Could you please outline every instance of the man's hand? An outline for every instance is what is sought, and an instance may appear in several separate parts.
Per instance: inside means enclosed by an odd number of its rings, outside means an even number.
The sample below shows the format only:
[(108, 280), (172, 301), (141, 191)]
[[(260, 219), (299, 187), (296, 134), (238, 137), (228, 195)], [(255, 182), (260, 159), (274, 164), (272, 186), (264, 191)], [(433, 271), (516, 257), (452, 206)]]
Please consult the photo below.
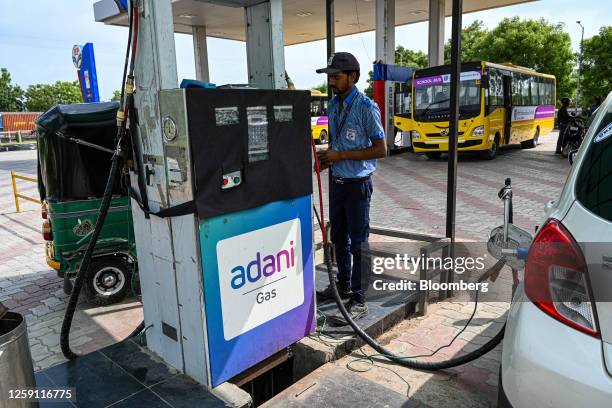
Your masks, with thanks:
[(319, 161), (323, 167), (327, 168), (336, 162), (342, 160), (341, 156), (341, 152), (333, 150), (329, 149), (331, 150), (322, 151), (318, 152)]
[[(327, 165), (323, 165), (322, 163), (319, 163), (319, 167), (321, 172), (328, 169), (331, 166)], [(317, 171), (316, 167), (316, 163), (314, 166), (313, 164), (313, 172), (315, 172)]]

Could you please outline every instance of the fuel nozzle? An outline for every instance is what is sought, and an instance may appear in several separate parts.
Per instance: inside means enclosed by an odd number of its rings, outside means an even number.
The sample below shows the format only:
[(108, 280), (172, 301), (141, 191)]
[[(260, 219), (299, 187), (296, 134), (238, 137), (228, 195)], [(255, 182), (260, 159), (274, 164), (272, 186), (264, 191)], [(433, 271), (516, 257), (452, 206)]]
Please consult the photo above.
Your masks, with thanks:
[(501, 188), (498, 194), (498, 197), (503, 200), (507, 199), (507, 198), (511, 199), (512, 198), (512, 194), (511, 179), (506, 177), (505, 182), (505, 186)]
[(513, 222), (512, 193), (511, 180), (510, 178), (505, 178), (505, 186), (499, 191), (498, 196), (500, 199), (504, 201), (504, 219), (503, 238), (504, 244), (508, 244), (508, 235), (509, 225), (514, 223)]

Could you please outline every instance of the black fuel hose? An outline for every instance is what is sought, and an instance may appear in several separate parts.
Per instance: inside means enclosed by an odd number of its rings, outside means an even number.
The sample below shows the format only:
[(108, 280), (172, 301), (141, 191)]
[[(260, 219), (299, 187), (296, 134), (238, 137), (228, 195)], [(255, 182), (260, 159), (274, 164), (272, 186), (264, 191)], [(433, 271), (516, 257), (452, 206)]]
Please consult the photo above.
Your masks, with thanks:
[(82, 261), (79, 267), (70, 296), (62, 324), (60, 338), (60, 344), (63, 355), (71, 361), (79, 356), (70, 349), (69, 339), (70, 331), (75, 311), (77, 306), (80, 293), (85, 279), (86, 273), (89, 267), (95, 246), (101, 231), (112, 200), (112, 193), (119, 164), (120, 155), (121, 151), (119, 147), (113, 155), (111, 159), (111, 166), (109, 174), (95, 227), (92, 234)]
[(354, 331), (361, 339), (384, 357), (397, 364), (406, 367), (419, 370), (440, 370), (454, 367), (465, 364), (478, 358), (489, 352), (501, 342), (504, 336), (505, 328), (505, 324), (493, 338), (477, 349), (471, 352), (455, 358), (437, 362), (425, 362), (396, 354), (380, 345), (377, 341), (367, 334), (350, 316), (338, 292), (335, 275), (332, 268), (332, 264), (328, 244), (324, 248), (324, 257), (330, 283), (336, 304), (342, 315)]
[[(505, 324), (493, 338), (477, 349), (471, 352), (458, 357), (436, 362), (429, 362), (419, 361), (413, 358), (399, 355), (392, 352), (384, 347), (362, 329), (352, 318), (348, 312), (339, 294), (335, 275), (333, 271), (332, 261), (330, 251), (331, 244), (327, 241), (323, 202), (323, 195), (321, 189), (321, 169), (319, 163), (315, 144), (313, 138), (312, 147), (319, 190), (320, 219), (317, 213), (317, 218), (319, 222), (323, 238), (324, 259), (334, 299), (339, 310), (345, 320), (359, 337), (381, 355), (391, 361), (401, 366), (413, 369), (432, 371), (446, 369), (465, 364), (482, 356), (496, 347), (503, 339), (505, 331)], [(506, 261), (500, 260), (491, 269), (502, 268)], [(485, 272), (484, 276), (489, 273)]]
[[(111, 166), (95, 227), (93, 231), (82, 261), (77, 272), (74, 284), (72, 288), (62, 324), (60, 336), (60, 344), (63, 355), (71, 361), (79, 356), (70, 349), (69, 336), (80, 293), (94, 252), (97, 241), (105, 221), (112, 199), (112, 194), (119, 167), (119, 162), (123, 155), (122, 145), (126, 130), (126, 122), (124, 117), (121, 121), (118, 111), (117, 145), (111, 160)], [(133, 0), (130, 0), (129, 33), (126, 55), (126, 62), (124, 67), (122, 88), (121, 107), (122, 113), (130, 110), (133, 103), (133, 89), (125, 99), (124, 89), (128, 84), (127, 78), (133, 77), (135, 57), (138, 34), (138, 11), (134, 4)], [(128, 337), (132, 337), (144, 330), (144, 319)], [(127, 69), (130, 50), (131, 54), (129, 73)]]

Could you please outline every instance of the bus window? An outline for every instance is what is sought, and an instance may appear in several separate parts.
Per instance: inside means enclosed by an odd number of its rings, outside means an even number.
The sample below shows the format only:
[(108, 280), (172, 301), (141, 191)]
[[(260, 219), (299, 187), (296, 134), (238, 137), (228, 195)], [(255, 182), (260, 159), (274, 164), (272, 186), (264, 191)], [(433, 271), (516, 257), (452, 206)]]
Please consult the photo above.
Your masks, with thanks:
[(547, 104), (546, 93), (546, 83), (547, 79), (545, 78), (538, 78), (538, 88), (539, 98), (540, 104), (544, 105)]
[(545, 78), (543, 79), (544, 83), (544, 104), (548, 105), (552, 105), (554, 104), (553, 97), (553, 82), (551, 79)]
[(490, 72), (489, 84), (490, 106), (503, 106), (503, 81), (501, 73), (496, 70), (492, 69)]
[(530, 80), (531, 97), (531, 101), (530, 105), (535, 106), (539, 105), (538, 94), (538, 78), (536, 77), (531, 77)]
[(529, 76), (523, 73), (522, 78), (522, 85), (521, 89), (522, 101), (522, 105), (526, 106), (531, 104), (530, 103), (530, 93)]
[(460, 91), (460, 106), (476, 105), (480, 105), (480, 85), (474, 81), (462, 81)]
[[(422, 115), (435, 115), (448, 114), (450, 106), (450, 75), (438, 75), (431, 77), (423, 77), (415, 80), (414, 87), (414, 102), (413, 107), (415, 118), (420, 120)], [(463, 118), (477, 116), (480, 111), (481, 105), (480, 91), (481, 87), (481, 72), (477, 71), (463, 71), (461, 74), (459, 97), (460, 103), (460, 113)]]
[(515, 107), (516, 106), (522, 105), (522, 95), (521, 91), (522, 83), (520, 75), (521, 74), (515, 73), (512, 76), (512, 103)]
[(321, 116), (325, 116), (327, 111), (327, 102), (326, 98), (322, 97), (312, 97), (311, 102), (311, 116), (316, 117)]

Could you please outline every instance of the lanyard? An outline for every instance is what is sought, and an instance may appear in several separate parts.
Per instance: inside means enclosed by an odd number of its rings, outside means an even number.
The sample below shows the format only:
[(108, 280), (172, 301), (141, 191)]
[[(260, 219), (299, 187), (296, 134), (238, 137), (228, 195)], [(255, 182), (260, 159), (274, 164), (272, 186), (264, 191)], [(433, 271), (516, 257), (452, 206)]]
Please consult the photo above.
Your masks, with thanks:
[(356, 94), (355, 94), (352, 99), (348, 106), (343, 110), (344, 115), (341, 121), (337, 127), (336, 125), (336, 132), (335, 136), (340, 138), (340, 135), (346, 123), (346, 121), (350, 113), (350, 111), (355, 100), (357, 96)]

